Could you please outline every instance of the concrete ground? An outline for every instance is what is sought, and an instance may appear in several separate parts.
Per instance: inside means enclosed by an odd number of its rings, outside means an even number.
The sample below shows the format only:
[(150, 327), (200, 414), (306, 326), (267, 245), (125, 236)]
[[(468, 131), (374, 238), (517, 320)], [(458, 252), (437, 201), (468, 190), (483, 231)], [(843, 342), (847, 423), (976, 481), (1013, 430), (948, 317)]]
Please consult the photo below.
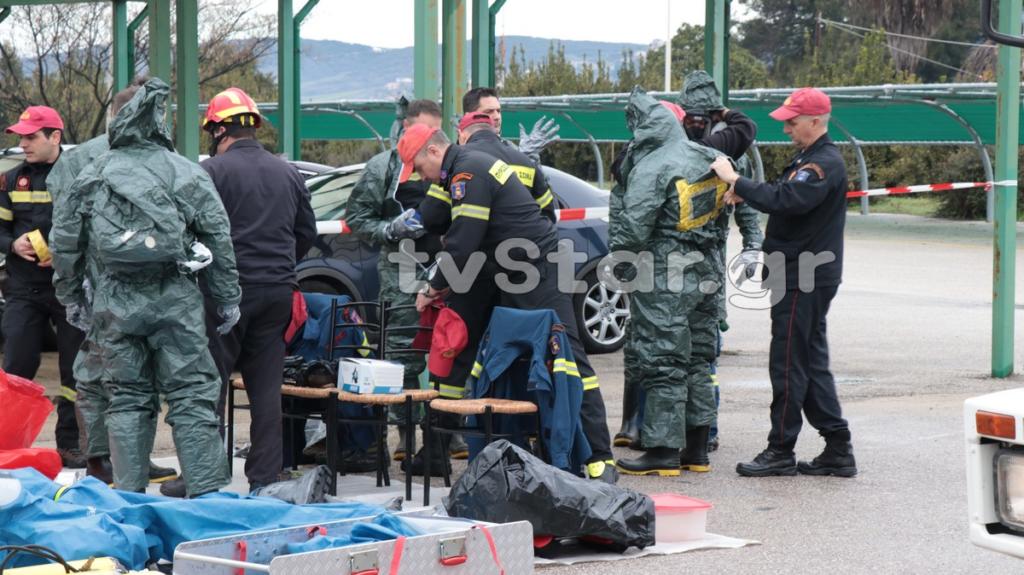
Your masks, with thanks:
[[(760, 541), (761, 545), (599, 564), (546, 568), (544, 572), (592, 574), (642, 572), (653, 575), (686, 571), (709, 573), (1010, 573), (1021, 569), (1021, 562), (973, 546), (968, 542), (961, 404), (966, 397), (1022, 385), (1021, 375), (998, 381), (990, 378), (992, 245), (990, 227), (980, 223), (957, 223), (905, 216), (850, 216), (847, 231), (845, 280), (829, 316), (832, 366), (853, 434), (860, 475), (853, 479), (803, 477), (755, 479), (736, 476), (735, 463), (753, 458), (765, 445), (770, 390), (767, 372), (769, 312), (731, 307), (723, 357), (720, 363), (722, 448), (712, 456), (713, 472), (673, 478), (623, 478), (621, 485), (648, 493), (677, 492), (712, 501), (708, 531)], [(614, 434), (621, 417), (622, 358), (620, 353), (592, 358), (601, 378)], [(809, 426), (796, 450), (801, 458), (813, 458), (823, 445)], [(169, 432), (162, 423), (156, 453), (165, 456), (174, 451)], [(56, 390), (53, 358), (48, 358), (38, 379)], [(37, 444), (53, 446), (52, 421)], [(1017, 301), (1024, 301), (1024, 284), (1018, 276)], [(1020, 358), (1023, 344), (1018, 342), (1015, 356)], [(1017, 267), (1024, 270), (1023, 249)]]

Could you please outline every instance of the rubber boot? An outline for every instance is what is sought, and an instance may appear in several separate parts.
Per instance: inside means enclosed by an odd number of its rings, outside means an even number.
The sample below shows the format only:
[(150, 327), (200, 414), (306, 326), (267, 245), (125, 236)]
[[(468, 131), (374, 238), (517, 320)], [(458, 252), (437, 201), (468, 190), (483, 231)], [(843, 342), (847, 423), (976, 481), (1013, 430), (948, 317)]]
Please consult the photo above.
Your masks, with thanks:
[(451, 458), (457, 460), (467, 460), (469, 456), (469, 451), (468, 446), (461, 434), (452, 434), (449, 445), (449, 453)]
[(149, 465), (149, 479), (151, 483), (163, 483), (174, 479), (178, 477), (178, 473), (175, 469), (167, 467), (161, 467), (150, 460)]
[(620, 459), (615, 466), (623, 473), (629, 475), (656, 475), (665, 477), (680, 476), (679, 464), (680, 460), (680, 450), (676, 448), (664, 447), (652, 447), (639, 457), (631, 459)]
[(159, 492), (166, 497), (185, 498), (187, 491), (184, 478), (179, 475), (173, 479), (163, 482), (160, 486)]
[(642, 391), (642, 386), (638, 383), (627, 379), (624, 387), (623, 402), (623, 410), (622, 423), (620, 427), (620, 431), (616, 434), (613, 440), (613, 445), (620, 447), (632, 446), (634, 444), (639, 445), (640, 438), (638, 410), (639, 401)]
[(707, 425), (687, 430), (686, 439), (686, 447), (682, 452), (680, 462), (681, 469), (686, 471), (706, 473), (711, 470), (708, 454), (708, 437), (711, 427)]
[(299, 478), (276, 482), (253, 490), (250, 495), (255, 496), (276, 498), (289, 503), (298, 504), (324, 503), (330, 487), (331, 473), (327, 466), (321, 465), (309, 471)]
[(114, 481), (113, 478), (113, 469), (110, 461), (109, 456), (101, 456), (88, 458), (86, 465), (86, 474), (95, 478), (108, 485), (112, 485)]
[(857, 468), (850, 440), (851, 436), (849, 430), (841, 430), (825, 436), (826, 445), (822, 453), (810, 462), (800, 461), (797, 465), (798, 472), (807, 475), (823, 476), (830, 475), (849, 478), (857, 475)]

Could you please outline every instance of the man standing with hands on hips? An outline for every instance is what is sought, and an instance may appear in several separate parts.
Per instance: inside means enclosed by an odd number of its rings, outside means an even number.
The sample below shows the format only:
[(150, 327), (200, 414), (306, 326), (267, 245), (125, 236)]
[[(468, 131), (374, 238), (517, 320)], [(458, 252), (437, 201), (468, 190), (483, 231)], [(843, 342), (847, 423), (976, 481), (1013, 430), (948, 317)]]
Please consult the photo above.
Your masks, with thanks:
[[(829, 96), (815, 88), (801, 88), (792, 94), (770, 116), (784, 123), (784, 130), (799, 151), (777, 182), (760, 184), (738, 175), (727, 158), (719, 157), (710, 165), (721, 179), (732, 186), (725, 199), (730, 203), (746, 202), (758, 210), (770, 214), (762, 248), (766, 253), (780, 252), (784, 255), (785, 269), (767, 268), (765, 280), (772, 293), (772, 321), (769, 369), (773, 392), (769, 446), (750, 462), (737, 464), (737, 473), (747, 476), (793, 475), (797, 474), (853, 477), (857, 473), (848, 423), (842, 416), (833, 376), (829, 370), (826, 317), (841, 280), (847, 180), (843, 158), (827, 134), (831, 106)], [(795, 462), (794, 449), (803, 419), (802, 411), (827, 442), (824, 451), (811, 462)]]

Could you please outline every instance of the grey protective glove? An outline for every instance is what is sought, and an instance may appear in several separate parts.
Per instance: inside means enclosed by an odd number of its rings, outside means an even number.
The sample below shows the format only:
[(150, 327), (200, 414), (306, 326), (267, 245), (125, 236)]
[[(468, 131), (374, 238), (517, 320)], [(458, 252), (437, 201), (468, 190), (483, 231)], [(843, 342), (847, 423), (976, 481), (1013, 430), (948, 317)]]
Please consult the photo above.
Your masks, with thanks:
[(523, 124), (519, 125), (520, 131), (519, 150), (539, 164), (540, 152), (549, 144), (560, 139), (558, 133), (560, 126), (556, 124), (554, 118), (549, 119), (545, 116), (537, 120), (531, 131), (527, 133)]
[(189, 251), (189, 259), (185, 261), (181, 261), (177, 262), (179, 271), (184, 274), (195, 273), (211, 264), (213, 260), (213, 254), (205, 245), (198, 241), (194, 241), (190, 246)]
[(761, 250), (757, 249), (744, 249), (732, 262), (730, 271), (734, 273), (738, 270), (743, 270), (739, 276), (736, 285), (741, 286), (746, 280), (751, 279), (755, 276)]
[(220, 305), (217, 310), (218, 315), (223, 322), (217, 326), (216, 330), (219, 335), (226, 335), (236, 325), (239, 320), (241, 315), (239, 305)]
[(417, 239), (423, 236), (427, 232), (423, 227), (419, 213), (414, 209), (411, 208), (406, 210), (392, 220), (387, 226), (385, 230), (385, 237), (392, 242), (407, 238), (412, 239)]
[(65, 307), (67, 322), (74, 327), (84, 332), (88, 333), (91, 327), (92, 321), (92, 313), (90, 307), (84, 303), (78, 304), (71, 304)]

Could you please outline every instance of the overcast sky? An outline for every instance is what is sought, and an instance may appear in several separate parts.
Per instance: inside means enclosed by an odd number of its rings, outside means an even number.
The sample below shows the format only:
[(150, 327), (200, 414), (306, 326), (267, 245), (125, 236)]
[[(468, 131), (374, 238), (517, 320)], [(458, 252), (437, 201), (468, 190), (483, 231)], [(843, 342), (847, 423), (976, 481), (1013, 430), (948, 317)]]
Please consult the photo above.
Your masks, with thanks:
[[(704, 24), (705, 0), (508, 0), (498, 15), (496, 33), (573, 40), (586, 40), (648, 44), (653, 40), (665, 38), (667, 30), (666, 19), (670, 12), (673, 31), (682, 23)], [(411, 46), (414, 42), (413, 29), (413, 0), (376, 0), (370, 1), (322, 0), (303, 24), (303, 38), (336, 40), (388, 48)], [(278, 0), (258, 0), (262, 12), (276, 13)], [(305, 4), (305, 0), (293, 0), (296, 12)], [(467, 29), (472, 28), (467, 19)]]

